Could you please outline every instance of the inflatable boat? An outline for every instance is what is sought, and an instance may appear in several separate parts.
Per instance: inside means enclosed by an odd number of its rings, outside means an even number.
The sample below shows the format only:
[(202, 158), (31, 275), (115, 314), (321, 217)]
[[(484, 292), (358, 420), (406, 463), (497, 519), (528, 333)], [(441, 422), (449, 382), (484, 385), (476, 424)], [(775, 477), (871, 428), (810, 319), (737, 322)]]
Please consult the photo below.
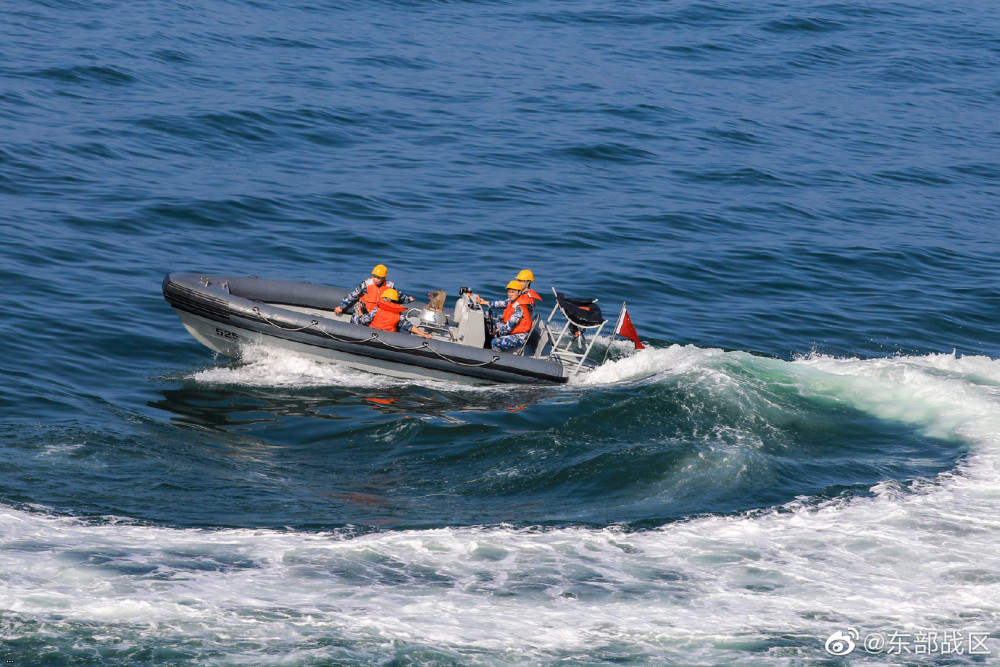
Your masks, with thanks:
[(238, 357), (247, 345), (266, 345), (281, 348), (321, 361), (344, 364), (357, 369), (404, 378), (427, 378), (475, 384), (512, 383), (562, 383), (599, 365), (591, 356), (597, 337), (605, 323), (595, 299), (571, 299), (553, 290), (556, 302), (548, 319), (536, 311), (526, 345), (512, 352), (494, 351), (489, 345), (490, 313), (476, 304), (476, 297), (463, 287), (452, 308), (445, 307), (446, 293), (434, 291), (427, 305), (410, 309), (404, 316), (432, 336), (428, 339), (407, 333), (389, 332), (351, 323), (350, 309), (340, 314), (333, 312), (350, 289), (308, 283), (235, 276), (188, 273), (169, 273), (162, 282), (163, 295), (190, 334), (207, 347), (226, 356)]

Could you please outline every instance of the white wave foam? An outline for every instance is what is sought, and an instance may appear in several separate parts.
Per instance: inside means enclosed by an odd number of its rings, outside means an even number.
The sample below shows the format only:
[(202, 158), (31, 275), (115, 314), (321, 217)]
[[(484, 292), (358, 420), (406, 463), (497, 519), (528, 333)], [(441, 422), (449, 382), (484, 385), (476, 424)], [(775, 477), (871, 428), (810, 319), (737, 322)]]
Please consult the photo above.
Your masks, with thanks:
[(320, 387), (337, 386), (374, 388), (405, 385), (406, 381), (360, 371), (340, 364), (324, 363), (278, 348), (261, 345), (255, 345), (244, 348), (239, 364), (209, 368), (192, 374), (190, 379), (207, 384), (227, 384), (260, 387)]
[[(337, 386), (371, 388), (405, 386), (417, 384), (466, 391), (491, 392), (504, 391), (505, 385), (469, 385), (430, 379), (403, 379), (360, 371), (341, 364), (318, 361), (283, 349), (266, 345), (253, 345), (243, 349), (239, 363), (209, 368), (191, 374), (189, 379), (208, 384), (226, 384), (259, 387), (314, 387)], [(650, 348), (631, 354), (632, 343), (601, 338), (601, 342), (627, 355), (571, 380), (570, 386), (587, 385), (599, 385), (658, 378), (695, 369), (705, 369), (707, 360), (727, 354), (720, 350), (674, 345), (667, 348)]]
[[(970, 449), (970, 457), (958, 470), (904, 487), (895, 483), (878, 484), (870, 497), (814, 504), (799, 502), (764, 513), (691, 519), (644, 532), (576, 528), (542, 531), (498, 527), (405, 531), (355, 537), (252, 530), (178, 530), (130, 525), (93, 525), (5, 508), (0, 510), (0, 607), (55, 634), (74, 622), (134, 625), (139, 613), (145, 636), (196, 638), (237, 662), (278, 663), (290, 656), (310, 660), (331, 655), (332, 645), (350, 645), (377, 663), (395, 655), (401, 646), (433, 646), (472, 661), (536, 663), (624, 655), (657, 662), (785, 664), (827, 658), (823, 643), (833, 632), (853, 627), (864, 633), (969, 632), (991, 632), (1000, 614), (1000, 361), (943, 355), (870, 360), (812, 357), (791, 362), (677, 347), (641, 353), (616, 363), (611, 378), (640, 378), (708, 369), (725, 374), (720, 361), (756, 365), (807, 392), (907, 423), (936, 436), (961, 439)], [(1000, 641), (986, 642), (994, 658), (1000, 654)]]
[(721, 350), (700, 348), (690, 345), (686, 346), (672, 345), (666, 348), (654, 348), (650, 347), (620, 359), (609, 361), (591, 372), (574, 379), (574, 384), (600, 385), (643, 380), (656, 380), (668, 375), (678, 375), (694, 370), (704, 370), (710, 367), (712, 361), (726, 354)]
[(244, 347), (239, 363), (215, 367), (192, 373), (189, 378), (200, 383), (232, 385), (267, 388), (289, 388), (336, 387), (374, 389), (402, 387), (418, 385), (442, 391), (479, 392), (493, 393), (506, 391), (515, 385), (471, 385), (427, 378), (415, 379), (405, 379), (357, 370), (342, 364), (318, 361), (280, 348), (262, 345)]
[(880, 418), (919, 426), (928, 436), (967, 442), (979, 455), (994, 455), (1000, 452), (1000, 361), (984, 357), (961, 357), (938, 354), (921, 357), (903, 357), (863, 360), (813, 356), (798, 360), (795, 366), (822, 371), (822, 376), (810, 378), (818, 389)]

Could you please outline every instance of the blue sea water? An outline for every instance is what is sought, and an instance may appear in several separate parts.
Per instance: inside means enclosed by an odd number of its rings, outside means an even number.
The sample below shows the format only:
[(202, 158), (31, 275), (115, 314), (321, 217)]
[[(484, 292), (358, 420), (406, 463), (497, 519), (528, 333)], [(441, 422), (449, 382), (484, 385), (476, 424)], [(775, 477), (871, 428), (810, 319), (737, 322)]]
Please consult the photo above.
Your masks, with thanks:
[[(144, 1), (23, 0), (4, 4), (0, 24), (0, 411), (0, 662), (30, 665), (206, 665), (989, 664), (1000, 656), (1000, 259), (1000, 78), (1000, 7), (991, 2), (665, 1)], [(379, 262), (404, 289), (496, 292), (523, 267), (534, 270), (538, 290), (599, 297), (612, 313), (626, 300), (646, 350), (614, 342), (617, 360), (567, 387), (478, 388), (377, 377), (263, 348), (229, 361), (192, 340), (159, 292), (168, 271), (217, 272), (350, 285)], [(828, 640), (840, 631), (855, 643), (850, 654)]]

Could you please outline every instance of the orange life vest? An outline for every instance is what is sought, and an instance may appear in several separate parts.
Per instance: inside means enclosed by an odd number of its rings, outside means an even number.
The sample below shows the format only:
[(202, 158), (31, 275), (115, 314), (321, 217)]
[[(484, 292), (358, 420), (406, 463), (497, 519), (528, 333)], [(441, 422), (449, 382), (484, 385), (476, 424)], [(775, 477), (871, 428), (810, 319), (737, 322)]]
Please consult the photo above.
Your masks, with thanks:
[(366, 288), (366, 292), (360, 296), (360, 301), (365, 307), (365, 312), (370, 312), (380, 305), (380, 298), (383, 292), (393, 286), (392, 282), (387, 280), (380, 286), (376, 285), (374, 278), (370, 278), (365, 281)]
[(502, 317), (504, 322), (508, 322), (512, 316), (516, 307), (521, 307), (523, 314), (522, 318), (514, 328), (508, 335), (527, 333), (531, 327), (531, 318), (529, 306), (532, 303), (530, 297), (522, 295), (516, 299), (509, 302), (503, 313)]
[(373, 319), (369, 326), (372, 328), (387, 331), (398, 331), (400, 322), (402, 315), (409, 307), (388, 301), (379, 302)]
[(528, 290), (520, 295), (516, 300), (517, 303), (522, 304), (526, 307), (526, 313), (530, 314), (534, 312), (535, 302), (541, 300), (533, 290)]

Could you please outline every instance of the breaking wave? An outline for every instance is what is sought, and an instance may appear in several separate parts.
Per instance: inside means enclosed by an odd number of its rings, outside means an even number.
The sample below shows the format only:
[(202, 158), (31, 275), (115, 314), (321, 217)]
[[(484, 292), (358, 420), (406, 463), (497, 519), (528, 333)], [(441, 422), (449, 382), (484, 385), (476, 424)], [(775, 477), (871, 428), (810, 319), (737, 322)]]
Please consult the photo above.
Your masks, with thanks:
[[(163, 655), (181, 659), (210, 652), (237, 663), (276, 664), (330, 660), (351, 664), (390, 660), (500, 664), (614, 660), (740, 663), (750, 650), (759, 664), (787, 664), (803, 657), (821, 657), (824, 639), (848, 626), (869, 631), (988, 631), (1000, 610), (1000, 471), (1000, 362), (988, 358), (939, 355), (885, 359), (841, 359), (814, 355), (789, 362), (737, 353), (674, 346), (646, 351), (608, 365), (587, 382), (595, 391), (606, 382), (662, 385), (695, 375), (716, 394), (766, 388), (772, 399), (785, 391), (910, 426), (923, 435), (961, 445), (953, 467), (930, 477), (877, 482), (864, 494), (799, 498), (771, 507), (730, 513), (695, 515), (652, 528), (488, 525), (377, 532), (252, 529), (200, 530), (152, 526), (119, 519), (82, 520), (57, 517), (40, 509), (6, 507), (0, 510), (0, 570), (6, 579), (0, 603), (9, 613), (4, 630), (7, 641), (30, 624), (33, 638), (24, 655), (72, 633), (77, 657), (101, 655), (127, 662), (154, 644)], [(260, 370), (210, 371), (198, 381), (217, 382), (216, 372), (260, 374)], [(291, 373), (284, 360), (271, 373)]]

